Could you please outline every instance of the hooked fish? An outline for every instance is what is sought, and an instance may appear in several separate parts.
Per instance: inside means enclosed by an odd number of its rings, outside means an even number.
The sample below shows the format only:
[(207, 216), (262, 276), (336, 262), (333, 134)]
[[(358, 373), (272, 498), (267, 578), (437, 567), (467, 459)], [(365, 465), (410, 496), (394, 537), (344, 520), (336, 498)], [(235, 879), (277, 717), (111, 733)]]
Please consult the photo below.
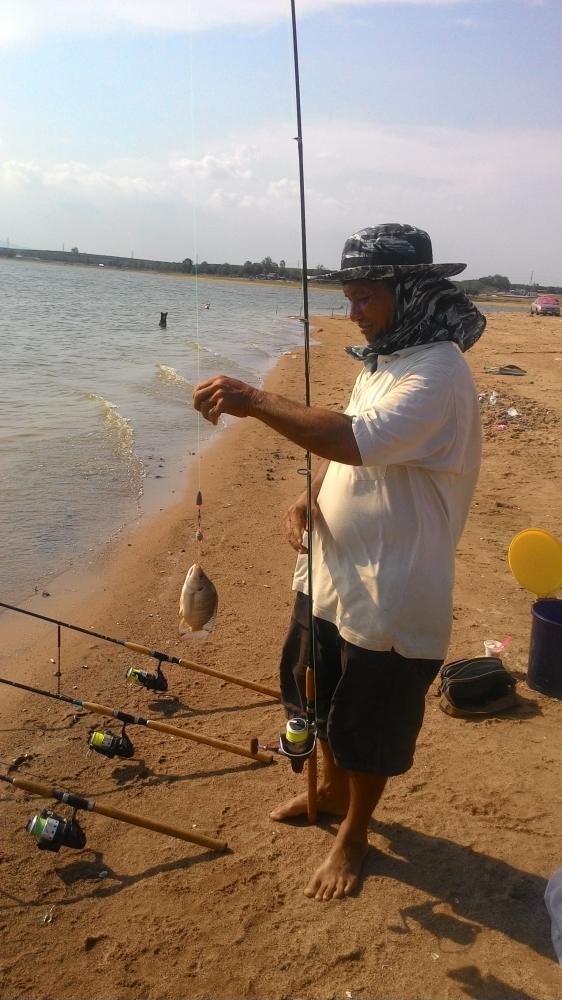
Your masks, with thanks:
[(210, 633), (215, 626), (218, 604), (218, 597), (217, 590), (200, 565), (195, 562), (188, 571), (182, 588), (179, 605), (180, 622), (179, 627), (180, 635), (203, 633)]

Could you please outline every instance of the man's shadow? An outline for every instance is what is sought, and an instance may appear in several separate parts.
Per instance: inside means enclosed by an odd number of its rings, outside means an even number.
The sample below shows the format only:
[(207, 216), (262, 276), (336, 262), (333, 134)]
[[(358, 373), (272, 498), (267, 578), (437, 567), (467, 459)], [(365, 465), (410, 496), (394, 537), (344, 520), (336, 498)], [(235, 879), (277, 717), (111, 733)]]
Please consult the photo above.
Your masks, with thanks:
[[(386, 878), (409, 885), (431, 896), (435, 900), (401, 910), (402, 924), (393, 928), (397, 933), (410, 934), (409, 922), (413, 921), (434, 935), (443, 951), (461, 950), (471, 944), (484, 926), (530, 947), (539, 954), (553, 961), (554, 957), (550, 938), (550, 924), (543, 898), (547, 881), (540, 876), (515, 868), (506, 862), (443, 838), (430, 836), (401, 825), (372, 820), (371, 829), (386, 840), (391, 854), (370, 850), (364, 866), (364, 875)], [(446, 902), (453, 913), (436, 912), (442, 902)]]

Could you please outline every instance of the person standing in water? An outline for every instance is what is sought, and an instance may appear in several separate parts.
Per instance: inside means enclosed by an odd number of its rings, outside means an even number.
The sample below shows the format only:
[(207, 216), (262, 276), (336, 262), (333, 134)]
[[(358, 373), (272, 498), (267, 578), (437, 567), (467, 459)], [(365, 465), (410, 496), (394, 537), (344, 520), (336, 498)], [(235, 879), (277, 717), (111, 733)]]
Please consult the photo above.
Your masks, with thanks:
[[(357, 231), (344, 245), (340, 270), (327, 276), (340, 281), (350, 305), (350, 317), (363, 333), (366, 345), (345, 349), (363, 365), (345, 412), (305, 406), (222, 375), (207, 380), (194, 389), (194, 407), (215, 424), (222, 413), (255, 418), (323, 460), (313, 480), (313, 616), (315, 634), (317, 726), (324, 767), (317, 808), (342, 817), (335, 843), (305, 888), (306, 895), (319, 901), (345, 897), (355, 890), (368, 846), (368, 823), (390, 777), (406, 772), (412, 765), (427, 692), (445, 658), (451, 631), (455, 549), (463, 529), (479, 472), (481, 445), (479, 405), (471, 373), (462, 356), (481, 336), (486, 321), (470, 301), (447, 279), (465, 269), (465, 264), (434, 264), (429, 234), (410, 225), (384, 224)], [(287, 537), (298, 555), (293, 584), (296, 602), (281, 658), (281, 691), (288, 714), (303, 714), (304, 676), (309, 649), (306, 539), (307, 491), (290, 507), (286, 517)], [(306, 813), (307, 796), (303, 793), (272, 811), (274, 821)]]

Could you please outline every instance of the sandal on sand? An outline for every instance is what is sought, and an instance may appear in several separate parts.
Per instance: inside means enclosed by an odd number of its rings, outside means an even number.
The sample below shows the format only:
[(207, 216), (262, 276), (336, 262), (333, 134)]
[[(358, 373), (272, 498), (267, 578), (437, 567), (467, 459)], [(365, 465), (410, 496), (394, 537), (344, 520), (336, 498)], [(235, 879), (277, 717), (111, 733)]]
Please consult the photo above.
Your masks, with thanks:
[(516, 365), (510, 364), (498, 367), (484, 366), (484, 371), (488, 373), (507, 375), (522, 376), (528, 374), (525, 370)]

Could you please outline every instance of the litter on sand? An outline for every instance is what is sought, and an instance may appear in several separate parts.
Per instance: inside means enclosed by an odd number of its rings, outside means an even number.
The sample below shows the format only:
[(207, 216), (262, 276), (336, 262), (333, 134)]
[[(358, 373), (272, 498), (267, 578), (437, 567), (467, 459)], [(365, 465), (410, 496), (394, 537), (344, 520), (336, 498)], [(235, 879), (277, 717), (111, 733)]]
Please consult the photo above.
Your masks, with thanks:
[(483, 370), (487, 373), (505, 375), (522, 376), (527, 374), (526, 370), (523, 369), (516, 365), (509, 364), (507, 365), (494, 367), (485, 365)]

